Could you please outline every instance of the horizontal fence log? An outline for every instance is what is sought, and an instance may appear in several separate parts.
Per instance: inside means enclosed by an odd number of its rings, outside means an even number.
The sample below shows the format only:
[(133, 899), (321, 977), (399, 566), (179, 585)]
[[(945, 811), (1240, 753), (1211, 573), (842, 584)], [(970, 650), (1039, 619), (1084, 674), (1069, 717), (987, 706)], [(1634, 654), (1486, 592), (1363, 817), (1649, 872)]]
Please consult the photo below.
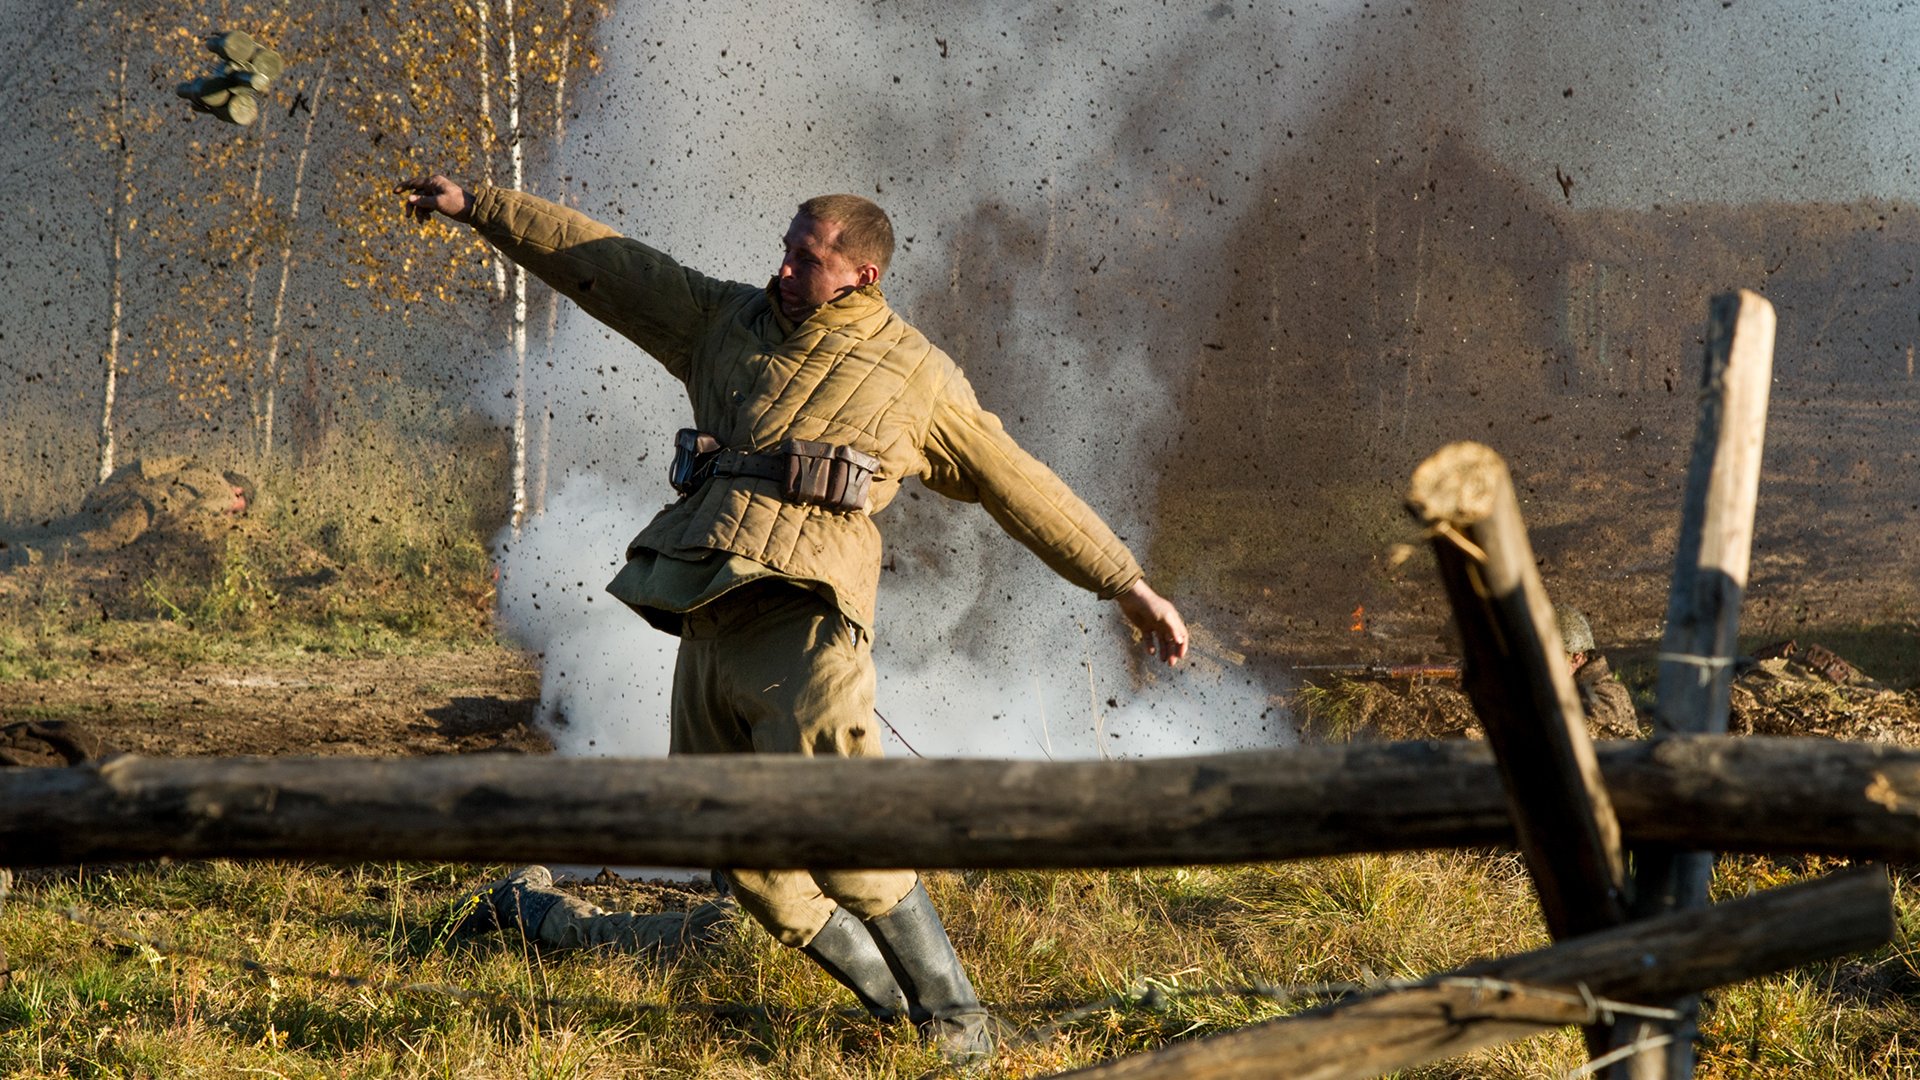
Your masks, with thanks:
[[(1512, 844), (1513, 834), (1493, 758), (1484, 743), (1458, 741), (1360, 744), (1137, 761), (829, 760), (750, 755), (635, 760), (493, 755), (398, 759), (304, 758), (120, 758), (76, 769), (0, 769), (0, 865), (23, 866), (166, 857), (307, 858), (323, 860), (537, 861), (672, 866), (1098, 867), (1235, 863), (1402, 850)], [(1807, 738), (1704, 737), (1602, 744), (1597, 754), (1624, 833), (1633, 841), (1741, 852), (1846, 854), (1908, 861), (1920, 859), (1920, 750)], [(860, 813), (848, 812), (847, 792), (859, 792)]]
[(1403, 989), (1376, 992), (1266, 1023), (1063, 1074), (1076, 1080), (1257, 1080), (1283, 1075), (1298, 1080), (1340, 1080), (1375, 1076), (1574, 1024), (1591, 1024), (1601, 1015), (1588, 1005), (1589, 1000), (1650, 1001), (1692, 993), (1879, 946), (1895, 932), (1891, 895), (1884, 870), (1864, 868), (1715, 905), (1662, 916), (1571, 939), (1542, 950), (1472, 965)]

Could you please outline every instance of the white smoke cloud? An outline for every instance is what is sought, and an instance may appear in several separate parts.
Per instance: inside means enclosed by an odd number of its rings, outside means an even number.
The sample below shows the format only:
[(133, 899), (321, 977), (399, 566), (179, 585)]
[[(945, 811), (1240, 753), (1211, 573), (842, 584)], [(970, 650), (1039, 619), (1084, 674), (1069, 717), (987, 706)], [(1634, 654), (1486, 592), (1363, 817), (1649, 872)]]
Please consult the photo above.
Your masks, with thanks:
[[(758, 283), (777, 267), (777, 240), (799, 199), (828, 190), (868, 193), (890, 209), (903, 242), (885, 285), (895, 306), (957, 355), (987, 405), (1124, 535), (1152, 572), (1150, 534), (1183, 523), (1150, 521), (1158, 453), (1181, 434), (1173, 390), (1152, 368), (1159, 336), (1188, 330), (1169, 306), (1191, 264), (1216, 252), (1232, 219), (1214, 210), (1251, 183), (1261, 146), (1314, 104), (1277, 93), (1274, 70), (1303, 85), (1332, 75), (1319, 37), (1339, 31), (1344, 11), (1277, 17), (1218, 5), (1209, 11), (1148, 11), (1124, 22), (1059, 10), (833, 3), (789, 11), (724, 1), (688, 9), (624, 3), (602, 37), (607, 68), (592, 87), (563, 169), (584, 210), (710, 274)], [(1274, 743), (1292, 738), (1267, 689), (1230, 662), (1144, 678), (1132, 667), (1116, 610), (1055, 578), (978, 510), (918, 490), (879, 517), (890, 546), (876, 629), (881, 713), (921, 754), (1077, 757), (1201, 752)], [(612, 575), (622, 545), (669, 493), (663, 474), (670, 434), (690, 416), (683, 391), (640, 351), (574, 312), (541, 378), (555, 399), (554, 458), (571, 478), (508, 558), (502, 611), (524, 641), (545, 653), (546, 706), (567, 717), (558, 739), (565, 752), (653, 753), (663, 747), (672, 642), (595, 590)], [(1190, 616), (1205, 616), (1195, 598), (1174, 596)], [(972, 347), (964, 352), (933, 324), (950, 327)], [(1263, 107), (1246, 108), (1248, 86), (1262, 87)], [(1192, 210), (1166, 206), (1169, 190)]]
[(667, 728), (659, 719), (667, 714), (675, 640), (647, 629), (627, 607), (604, 593), (604, 585), (620, 567), (625, 541), (617, 539), (646, 509), (605, 477), (589, 473), (571, 477), (554, 495), (545, 514), (531, 518), (517, 541), (505, 540), (500, 550), (499, 615), (518, 640), (543, 654), (540, 719), (560, 753), (605, 756), (658, 756), (667, 752)]

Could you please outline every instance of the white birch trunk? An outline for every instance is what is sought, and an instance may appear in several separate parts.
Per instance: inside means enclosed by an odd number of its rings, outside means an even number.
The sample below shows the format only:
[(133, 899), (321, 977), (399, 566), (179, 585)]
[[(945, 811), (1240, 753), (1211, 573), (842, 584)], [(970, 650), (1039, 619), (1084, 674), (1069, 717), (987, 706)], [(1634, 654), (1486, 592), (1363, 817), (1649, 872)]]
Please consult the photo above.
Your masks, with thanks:
[(297, 159), (289, 216), (280, 253), (280, 276), (271, 316), (271, 326), (263, 371), (265, 388), (261, 458), (264, 462), (272, 457), (274, 440), (276, 391), (279, 379), (279, 353), (282, 337), (284, 308), (292, 260), (295, 232), (300, 211), (304, 184), (304, 175), (312, 145), (315, 123), (323, 103), (323, 97), (329, 76), (324, 67), (312, 93), (301, 151)]
[(117, 145), (116, 182), (108, 200), (107, 226), (110, 235), (109, 256), (109, 306), (108, 339), (103, 361), (104, 372), (101, 417), (98, 438), (98, 480), (104, 482), (114, 470), (116, 449), (114, 427), (114, 415), (117, 393), (118, 352), (123, 322), (123, 263), (124, 259), (123, 228), (120, 207), (129, 196), (130, 153), (125, 135), (125, 116), (127, 53), (122, 49), (115, 80), (115, 118), (112, 122), (114, 141)]
[[(539, 396), (537, 449), (530, 497), (532, 513), (536, 516), (544, 515), (549, 477), (553, 415), (550, 388), (543, 383)], [(565, 107), (568, 69), (571, 59), (573, 0), (563, 0), (558, 26), (559, 52), (555, 70), (554, 113), (554, 143), (556, 151), (563, 146), (566, 132)], [(556, 337), (560, 305), (560, 295), (549, 288), (546, 293), (545, 347), (550, 359)], [(567, 200), (563, 182), (561, 201)]]
[[(491, 26), (492, 0), (477, 0), (474, 7), (479, 29), (477, 44), (478, 50), (480, 99), (479, 110), (481, 132), (480, 149), (483, 181), (489, 186), (493, 183), (492, 160), (495, 128), (492, 115)], [(504, 299), (507, 294), (506, 261), (489, 244), (487, 251), (493, 278), (495, 299)]]
[[(523, 524), (527, 506), (527, 325), (528, 319), (527, 272), (515, 263), (510, 272), (513, 301), (510, 332), (515, 367), (512, 439), (513, 448), (511, 526), (517, 538)], [(514, 0), (506, 0), (503, 7), (506, 38), (507, 137), (511, 168), (511, 182), (514, 190), (524, 190), (524, 141), (521, 126), (520, 75), (516, 33)]]

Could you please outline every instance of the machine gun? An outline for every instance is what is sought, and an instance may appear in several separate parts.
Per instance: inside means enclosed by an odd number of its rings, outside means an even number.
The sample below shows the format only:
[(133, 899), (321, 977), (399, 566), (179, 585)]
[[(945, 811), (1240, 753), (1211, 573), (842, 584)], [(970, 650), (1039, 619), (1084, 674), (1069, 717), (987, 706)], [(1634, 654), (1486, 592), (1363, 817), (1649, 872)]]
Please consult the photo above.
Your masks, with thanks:
[(1354, 680), (1385, 681), (1457, 680), (1462, 672), (1459, 662), (1441, 663), (1395, 664), (1374, 663), (1354, 664), (1306, 665), (1297, 666), (1292, 670), (1330, 677)]

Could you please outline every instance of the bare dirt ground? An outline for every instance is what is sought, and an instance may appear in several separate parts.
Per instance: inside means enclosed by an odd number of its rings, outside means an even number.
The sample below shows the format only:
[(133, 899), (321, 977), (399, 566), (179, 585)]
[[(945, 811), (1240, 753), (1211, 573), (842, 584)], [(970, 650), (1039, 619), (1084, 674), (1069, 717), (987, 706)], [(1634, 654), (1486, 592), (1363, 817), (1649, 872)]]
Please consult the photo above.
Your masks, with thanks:
[(531, 726), (540, 693), (536, 660), (501, 646), (454, 652), (367, 658), (316, 655), (285, 663), (239, 666), (208, 664), (174, 667), (107, 661), (71, 678), (0, 684), (0, 724), (57, 720), (85, 728), (108, 750), (157, 756), (264, 755), (406, 756), (489, 751), (546, 752), (551, 743)]
[[(1904, 686), (1920, 677), (1920, 578), (1920, 452), (1901, 434), (1920, 422), (1920, 399), (1887, 402), (1834, 399), (1810, 416), (1792, 416), (1769, 428), (1740, 626), (1748, 641), (1815, 640), (1878, 667), (1869, 673)], [(1603, 650), (1651, 651), (1661, 639), (1678, 538), (1690, 448), (1675, 432), (1663, 441), (1620, 442), (1593, 459), (1570, 461), (1543, 454), (1508, 460), (1543, 583), (1551, 599), (1586, 611)], [(1239, 551), (1202, 566), (1194, 589), (1253, 600), (1225, 605), (1239, 611), (1238, 625), (1222, 635), (1248, 655), (1285, 665), (1339, 662), (1402, 664), (1459, 658), (1451, 616), (1424, 541), (1392, 505), (1392, 521), (1362, 545), (1348, 537), (1305, 558), (1291, 548)], [(1401, 487), (1372, 492), (1372, 503), (1391, 504)], [(1403, 545), (1416, 553), (1401, 563), (1393, 553)]]

